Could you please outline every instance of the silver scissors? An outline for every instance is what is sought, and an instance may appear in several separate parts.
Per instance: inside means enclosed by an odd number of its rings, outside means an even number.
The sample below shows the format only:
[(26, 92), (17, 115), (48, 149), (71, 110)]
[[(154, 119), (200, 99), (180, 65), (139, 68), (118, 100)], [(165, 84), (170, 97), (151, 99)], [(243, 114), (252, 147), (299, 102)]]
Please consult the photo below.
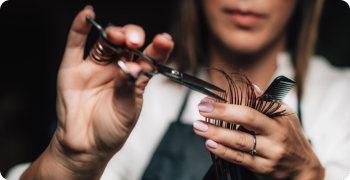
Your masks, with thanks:
[[(144, 72), (140, 73), (139, 77), (142, 75), (152, 76), (155, 74), (159, 73), (180, 84), (188, 87), (189, 88), (202, 93), (209, 96), (222, 101), (227, 102), (227, 101), (214, 93), (208, 90), (209, 89), (225, 93), (225, 91), (218, 87), (214, 85), (202, 80), (195, 77), (174, 69), (161, 65), (157, 63), (152, 59), (140, 51), (136, 49), (132, 49), (125, 47), (118, 46), (114, 44), (108, 39), (106, 34), (103, 28), (88, 15), (85, 19), (90, 22), (94, 27), (98, 29), (101, 39), (113, 50), (118, 53), (125, 51), (129, 52), (141, 57), (151, 63), (156, 69), (152, 72)], [(138, 77), (136, 78), (130, 74), (128, 69), (123, 62), (118, 62), (118, 64), (128, 77), (130, 80), (135, 81)]]

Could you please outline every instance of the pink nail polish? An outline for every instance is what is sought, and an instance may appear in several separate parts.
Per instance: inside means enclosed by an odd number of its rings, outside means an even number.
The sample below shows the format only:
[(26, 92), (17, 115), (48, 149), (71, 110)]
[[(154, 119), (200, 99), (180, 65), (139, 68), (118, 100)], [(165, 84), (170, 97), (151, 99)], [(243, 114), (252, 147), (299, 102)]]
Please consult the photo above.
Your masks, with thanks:
[(198, 106), (199, 111), (203, 112), (207, 112), (208, 113), (213, 111), (213, 109), (214, 109), (212, 104), (208, 103), (199, 103)]
[(131, 76), (132, 75), (136, 78), (138, 78), (140, 73), (141, 73), (141, 69), (135, 72), (131, 72)]
[(130, 32), (129, 35), (129, 41), (134, 44), (138, 44), (142, 41), (141, 40), (139, 33), (138, 33), (134, 31), (135, 32)]
[(89, 9), (93, 10), (93, 6), (91, 5), (87, 5), (83, 8), (85, 9)]
[(165, 32), (161, 34), (163, 35), (163, 36), (167, 38), (167, 39), (171, 41), (172, 40), (172, 36), (169, 34)]
[(209, 139), (209, 141), (208, 139), (206, 143), (210, 148), (217, 149), (218, 148), (218, 144), (214, 141)]
[(258, 93), (260, 96), (261, 94), (262, 93), (260, 89), (257, 85), (253, 84), (253, 85)]
[(116, 30), (120, 32), (125, 33), (125, 29), (123, 27), (117, 26), (116, 27), (115, 26)]
[(210, 102), (216, 102), (212, 99), (208, 98), (205, 98), (201, 100), (201, 103)]
[(208, 130), (208, 125), (207, 124), (200, 121), (195, 121), (193, 124), (194, 128), (200, 131), (205, 132)]

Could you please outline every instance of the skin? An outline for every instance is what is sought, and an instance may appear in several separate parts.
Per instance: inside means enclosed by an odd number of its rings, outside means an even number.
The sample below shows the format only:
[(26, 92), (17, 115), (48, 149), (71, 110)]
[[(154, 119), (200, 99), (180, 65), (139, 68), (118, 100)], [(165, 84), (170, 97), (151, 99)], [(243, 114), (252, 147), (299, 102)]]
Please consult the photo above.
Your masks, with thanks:
[[(246, 167), (251, 170), (259, 177), (265, 179), (324, 179), (325, 171), (304, 134), (297, 115), (286, 104), (282, 108), (288, 111), (291, 115), (281, 118), (270, 118), (252, 108), (235, 105), (216, 103), (206, 101), (199, 104), (199, 111), (202, 116), (214, 119), (219, 119), (231, 123), (242, 125), (251, 131), (255, 131), (257, 144), (256, 149), (258, 153), (255, 157), (248, 153), (253, 149), (254, 137), (247, 133), (229, 130), (202, 122), (208, 126), (208, 130), (204, 131), (194, 128), (195, 133), (217, 144), (216, 148), (206, 145), (209, 151), (226, 160)], [(203, 0), (203, 8), (210, 31), (209, 43), (210, 55), (209, 64), (229, 72), (235, 71), (228, 64), (232, 64), (245, 70), (254, 84), (258, 85), (262, 89), (267, 88), (269, 81), (277, 68), (276, 59), (278, 53), (285, 50), (286, 38), (287, 33), (286, 28), (295, 6), (297, 0)], [(231, 20), (221, 9), (234, 8), (244, 11), (252, 11), (264, 15), (264, 19), (251, 26), (243, 27)], [(225, 80), (218, 79), (215, 74), (211, 73), (210, 77), (214, 83), (220, 87), (225, 87)], [(212, 111), (207, 113), (201, 109), (202, 105), (211, 107)]]
[[(232, 72), (230, 65), (244, 69), (248, 73), (251, 80), (262, 89), (265, 89), (270, 79), (277, 67), (276, 62), (276, 56), (279, 52), (284, 51), (287, 32), (286, 30), (288, 21), (292, 14), (297, 0), (203, 0), (203, 7), (204, 15), (207, 19), (208, 29), (210, 30), (209, 37), (209, 45), (210, 57), (209, 62), (210, 66), (220, 68), (228, 72)], [(235, 9), (244, 12), (253, 12), (263, 17), (260, 21), (250, 26), (243, 26), (232, 21), (224, 10)], [(217, 85), (223, 84), (222, 82)]]
[[(95, 17), (92, 7), (88, 6), (79, 13), (73, 23), (69, 34), (66, 48), (58, 76), (57, 102), (58, 126), (50, 144), (40, 157), (27, 169), (20, 179), (99, 179), (112, 156), (122, 148), (134, 127), (141, 112), (143, 100), (142, 95), (150, 78), (143, 76), (134, 83), (130, 82), (118, 66), (114, 63), (103, 65), (96, 64), (90, 57), (83, 59), (84, 45), (91, 25), (85, 21), (85, 16)], [(258, 156), (252, 156), (246, 153), (252, 149), (253, 141), (252, 136), (238, 132), (227, 132), (221, 128), (210, 125), (205, 133), (194, 129), (197, 134), (217, 142), (219, 147), (214, 149), (207, 146), (210, 151), (227, 160), (247, 167), (261, 177), (268, 179), (297, 179), (303, 177), (303, 179), (321, 179), (325, 172), (303, 134), (297, 116), (290, 116), (286, 119), (270, 119), (252, 109), (226, 104), (208, 103), (213, 105), (213, 112), (200, 112), (203, 116), (243, 125), (249, 129), (257, 132), (257, 146)], [(212, 27), (209, 39), (210, 50), (209, 55), (211, 64), (220, 64), (229, 63), (240, 66), (246, 70), (254, 83), (264, 88), (271, 77), (276, 68), (276, 54), (284, 49), (286, 22), (291, 14), (296, 0), (263, 0), (259, 1), (241, 0), (224, 1), (204, 0), (205, 15), (214, 19), (208, 18), (208, 25)], [(217, 8), (227, 3), (231, 5), (250, 6), (269, 14), (269, 19), (250, 29), (239, 27), (224, 21), (215, 22), (222, 18)], [(130, 48), (139, 48), (143, 46), (145, 34), (141, 27), (134, 25), (127, 25), (122, 28), (108, 27), (105, 32), (114, 44), (125, 45)], [(160, 64), (164, 64), (175, 44), (166, 35), (158, 34), (154, 38), (152, 43), (147, 46), (144, 52)], [(153, 69), (151, 65), (139, 58), (138, 63), (126, 62), (131, 74), (138, 74), (140, 70), (149, 71)], [(124, 53), (118, 55), (114, 61), (121, 59), (131, 60), (131, 54)], [(131, 34), (137, 34), (138, 39), (137, 43)], [(229, 71), (226, 66), (222, 65), (224, 70)], [(210, 74), (212, 80), (216, 74)], [(221, 81), (215, 81), (219, 87)]]
[[(114, 61), (107, 65), (100, 65), (94, 62), (89, 55), (84, 61), (83, 57), (86, 38), (91, 26), (85, 19), (86, 16), (95, 17), (92, 7), (87, 5), (76, 17), (70, 30), (64, 56), (60, 68), (58, 76), (57, 102), (58, 126), (50, 144), (40, 157), (26, 170), (20, 179), (80, 179), (84, 180), (100, 178), (109, 160), (121, 149), (135, 125), (142, 109), (143, 97), (144, 90), (150, 78), (143, 76), (134, 83), (129, 81), (122, 70), (116, 65), (116, 61), (120, 59), (130, 60), (132, 56), (128, 53), (118, 54)], [(125, 25), (123, 29), (115, 27), (108, 27), (105, 31), (112, 42), (119, 45), (125, 45), (130, 48), (139, 48), (143, 46), (145, 34), (141, 27), (134, 25)], [(158, 33), (143, 52), (160, 64), (164, 64), (173, 48), (174, 44), (170, 38)], [(137, 62), (125, 62), (131, 74), (138, 74), (142, 70), (147, 71), (154, 70), (152, 66), (140, 58)], [(137, 42), (130, 36), (137, 33)]]

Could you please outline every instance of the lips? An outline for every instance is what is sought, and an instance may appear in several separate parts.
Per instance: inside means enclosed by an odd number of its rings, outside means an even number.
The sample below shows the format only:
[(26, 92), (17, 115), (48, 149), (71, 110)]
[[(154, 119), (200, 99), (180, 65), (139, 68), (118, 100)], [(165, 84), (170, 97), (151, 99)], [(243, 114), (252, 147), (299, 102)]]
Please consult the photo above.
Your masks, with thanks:
[(252, 27), (256, 25), (265, 19), (266, 19), (266, 15), (257, 13), (250, 11), (243, 11), (236, 9), (224, 9), (224, 12), (226, 16), (230, 19), (238, 26), (244, 27), (247, 28)]

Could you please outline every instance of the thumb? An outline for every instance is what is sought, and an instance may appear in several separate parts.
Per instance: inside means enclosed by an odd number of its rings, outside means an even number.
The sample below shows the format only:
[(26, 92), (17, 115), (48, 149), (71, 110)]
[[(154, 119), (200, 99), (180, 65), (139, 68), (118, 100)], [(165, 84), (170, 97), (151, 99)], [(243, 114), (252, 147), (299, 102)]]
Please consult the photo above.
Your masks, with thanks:
[[(124, 72), (121, 68), (118, 68), (118, 73), (117, 77), (115, 81), (114, 98), (114, 103), (115, 109), (121, 117), (119, 118), (126, 118), (126, 120), (131, 120), (135, 118), (135, 112), (137, 111), (136, 104), (135, 83), (134, 81), (130, 81), (126, 74)], [(138, 77), (142, 69), (140, 65), (138, 63), (132, 62), (124, 62), (129, 71), (129, 73), (135, 77)]]
[(95, 14), (93, 10), (93, 6), (87, 5), (75, 18), (70, 29), (68, 37), (65, 51), (62, 63), (63, 66), (68, 66), (77, 64), (83, 62), (83, 58), (85, 45), (88, 33), (90, 29), (91, 25), (90, 23), (86, 21), (86, 17), (89, 16), (93, 18), (94, 20)]

